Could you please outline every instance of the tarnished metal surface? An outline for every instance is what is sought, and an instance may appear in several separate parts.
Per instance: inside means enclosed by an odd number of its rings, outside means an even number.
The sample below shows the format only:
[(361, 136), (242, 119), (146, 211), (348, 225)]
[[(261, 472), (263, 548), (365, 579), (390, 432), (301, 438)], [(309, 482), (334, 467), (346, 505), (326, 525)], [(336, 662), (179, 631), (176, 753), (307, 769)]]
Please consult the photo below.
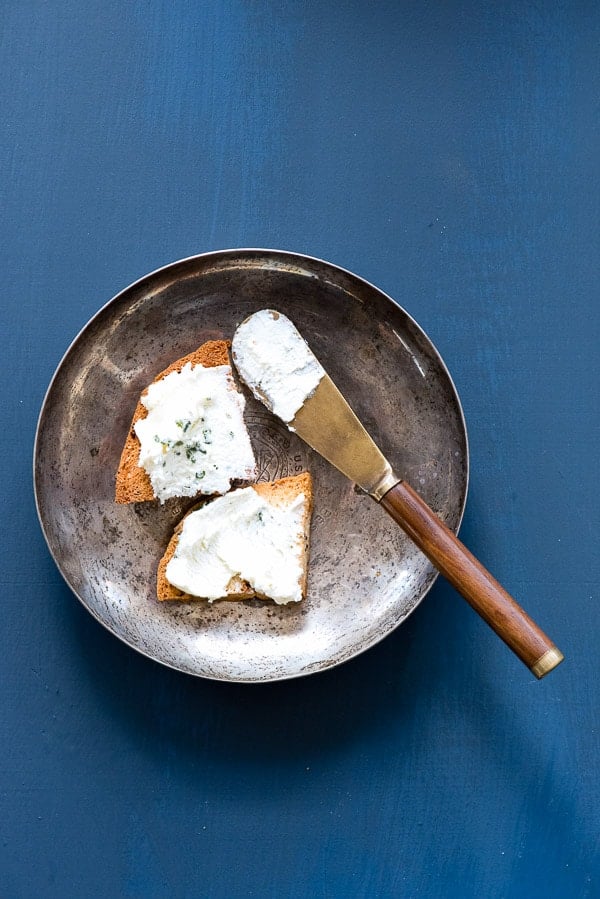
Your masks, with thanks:
[(263, 480), (309, 470), (314, 476), (315, 492), (308, 598), (301, 605), (284, 607), (253, 600), (242, 603), (159, 603), (155, 598), (156, 566), (174, 527), (189, 505), (186, 501), (119, 506), (114, 503), (114, 477), (120, 453), (138, 396), (155, 374), (208, 339), (229, 338), (243, 318), (262, 307), (281, 309), (296, 325), (399, 476), (406, 477), (454, 531), (461, 521), (468, 480), (468, 453), (463, 417), (452, 381), (430, 340), (406, 313), (372, 285), (328, 263), (295, 254), (261, 250), (236, 250), (204, 255), (177, 262), (143, 278), (119, 294), (96, 315), (70, 347), (51, 384), (39, 420), (33, 471), (38, 509), (47, 543), (65, 579), (91, 613), (119, 638), (146, 655), (182, 671), (215, 679), (252, 682), (289, 678), (329, 668), (369, 648), (401, 623), (427, 592), (436, 576), (433, 567), (383, 511), (248, 395), (246, 416)]

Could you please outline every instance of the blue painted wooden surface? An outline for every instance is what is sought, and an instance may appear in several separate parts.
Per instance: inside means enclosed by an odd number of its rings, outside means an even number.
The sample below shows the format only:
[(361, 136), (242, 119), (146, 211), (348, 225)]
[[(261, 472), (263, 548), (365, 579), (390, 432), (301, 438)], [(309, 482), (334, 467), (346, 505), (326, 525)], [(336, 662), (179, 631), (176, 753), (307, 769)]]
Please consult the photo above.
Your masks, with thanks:
[[(2, 5), (1, 265), (3, 373), (2, 577), (0, 895), (8, 897), (324, 897), (591, 897), (599, 895), (599, 565), (598, 542), (599, 373), (598, 4), (591, 2), (402, 2), (229, 0), (202, 2), (34, 1)], [(449, 365), (463, 401), (470, 433), (472, 478), (462, 536), (557, 641), (568, 661), (542, 683), (537, 683), (453, 592), (440, 581), (407, 624), (372, 651), (339, 669), (307, 680), (255, 688), (198, 681), (161, 668), (128, 650), (93, 621), (65, 587), (47, 552), (35, 517), (29, 463), (36, 419), (48, 380), (71, 338), (103, 302), (145, 271), (188, 254), (231, 246), (272, 246), (309, 252), (350, 268), (392, 293), (431, 335)]]

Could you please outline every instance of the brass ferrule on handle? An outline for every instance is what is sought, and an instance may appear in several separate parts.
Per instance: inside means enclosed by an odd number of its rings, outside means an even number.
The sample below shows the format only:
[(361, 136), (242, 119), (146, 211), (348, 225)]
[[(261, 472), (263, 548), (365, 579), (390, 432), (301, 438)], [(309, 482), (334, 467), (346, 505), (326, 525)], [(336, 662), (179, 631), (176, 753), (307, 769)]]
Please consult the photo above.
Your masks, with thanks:
[(524, 663), (539, 680), (557, 666), (564, 658), (562, 653), (508, 593), (435, 514), (418, 494), (405, 481), (399, 480), (378, 498), (380, 504), (402, 528), (444, 576)]
[(401, 480), (389, 466), (388, 466), (380, 479), (369, 491), (369, 495), (373, 497), (379, 504), (384, 496)]
[(547, 674), (560, 664), (564, 660), (564, 656), (557, 647), (554, 646), (546, 652), (544, 654), (530, 669), (535, 676), (539, 679), (543, 678)]

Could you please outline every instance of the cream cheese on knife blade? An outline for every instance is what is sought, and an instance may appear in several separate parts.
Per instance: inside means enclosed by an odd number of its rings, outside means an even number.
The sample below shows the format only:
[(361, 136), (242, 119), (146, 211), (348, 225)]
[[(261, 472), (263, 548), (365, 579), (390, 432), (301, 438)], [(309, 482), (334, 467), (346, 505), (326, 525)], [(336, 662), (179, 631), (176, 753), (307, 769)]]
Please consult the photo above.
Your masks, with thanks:
[(258, 399), (270, 408), (273, 413), (289, 425), (308, 397), (312, 395), (326, 373), (296, 328), (287, 317), (273, 310), (262, 310), (250, 316), (237, 328), (232, 341), (232, 356), (240, 376)]

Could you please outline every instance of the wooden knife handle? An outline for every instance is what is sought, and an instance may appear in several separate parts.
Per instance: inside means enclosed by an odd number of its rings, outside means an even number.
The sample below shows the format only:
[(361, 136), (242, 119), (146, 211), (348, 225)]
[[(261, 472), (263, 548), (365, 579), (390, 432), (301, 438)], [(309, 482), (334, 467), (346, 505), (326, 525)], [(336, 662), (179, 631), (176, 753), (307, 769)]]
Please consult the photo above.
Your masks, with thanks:
[(400, 525), (434, 565), (539, 679), (563, 661), (563, 655), (552, 642), (516, 602), (435, 514), (417, 493), (404, 481), (400, 481), (385, 494), (380, 502), (393, 519)]

